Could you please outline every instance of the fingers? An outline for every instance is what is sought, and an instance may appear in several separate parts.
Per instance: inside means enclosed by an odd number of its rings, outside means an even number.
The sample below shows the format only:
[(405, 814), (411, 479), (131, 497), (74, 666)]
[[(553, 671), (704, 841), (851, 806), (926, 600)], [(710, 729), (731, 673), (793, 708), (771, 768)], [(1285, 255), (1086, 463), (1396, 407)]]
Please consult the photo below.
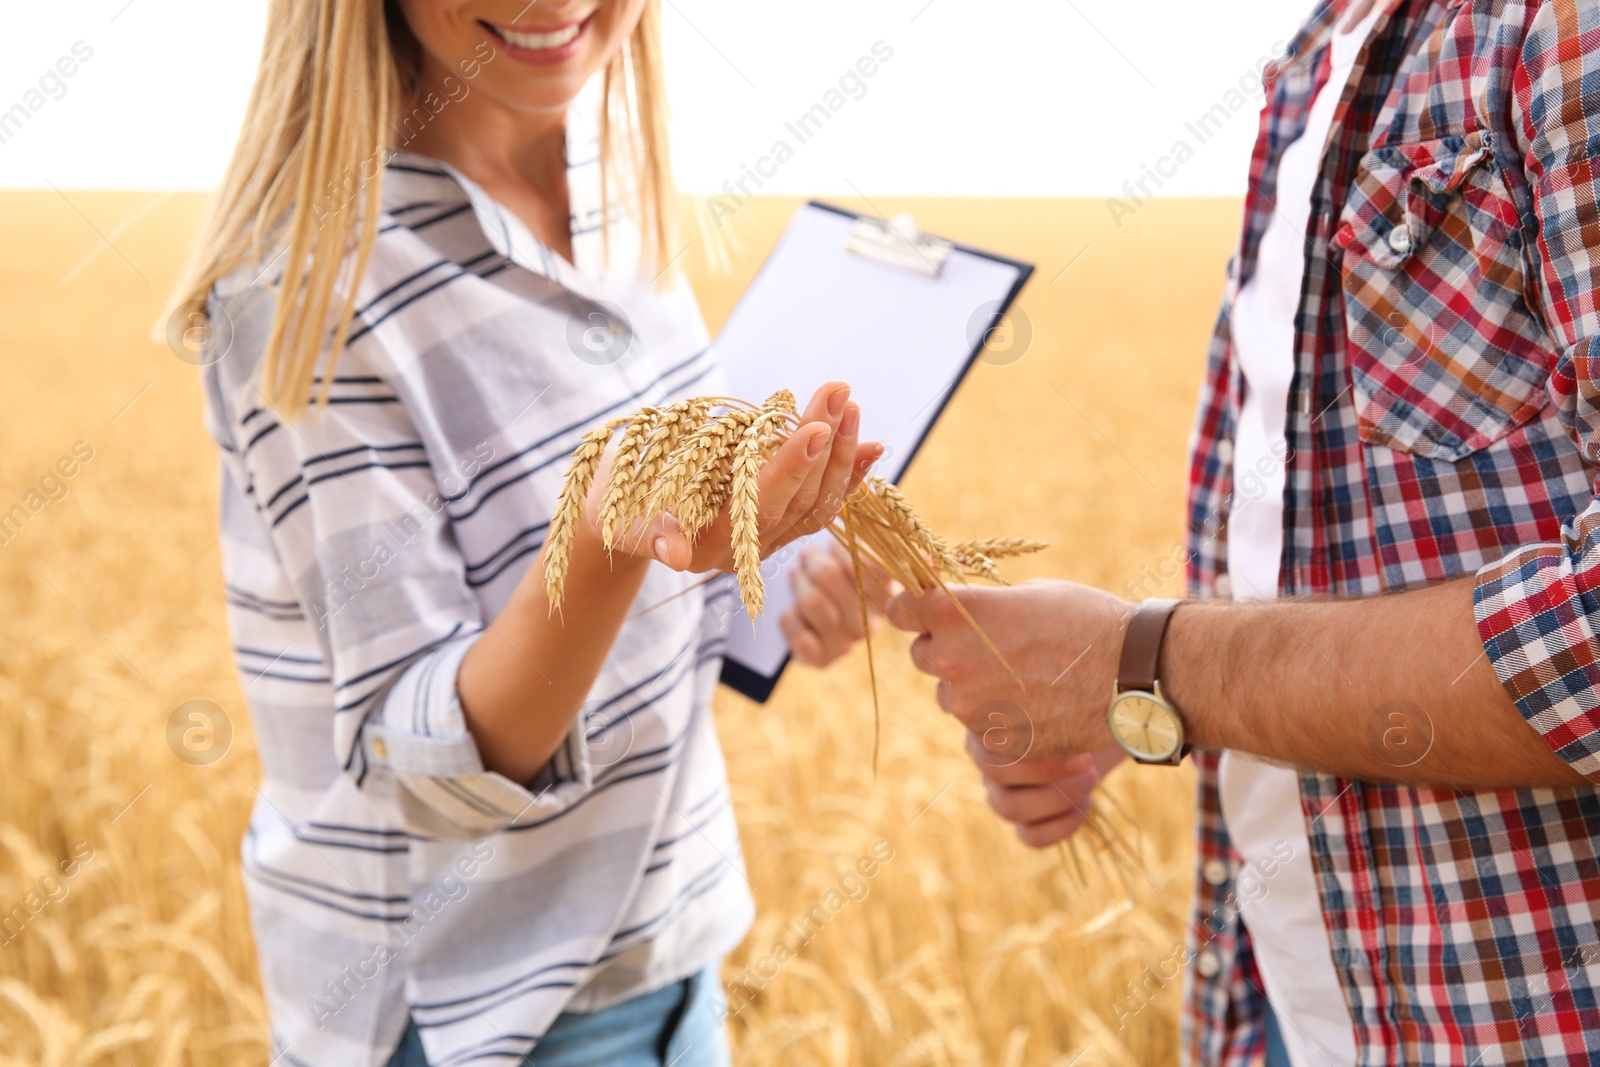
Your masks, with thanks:
[(800, 426), (761, 469), (758, 485), (763, 527), (769, 527), (773, 518), (787, 514), (803, 485), (814, 469), (819, 471), (825, 464), (833, 429), (825, 423), (810, 420)]
[(825, 547), (814, 546), (803, 553), (797, 566), (790, 570), (790, 581), (795, 594), (795, 605), (780, 618), (780, 626), (796, 658), (810, 666), (825, 666), (845, 654), (863, 635), (861, 606), (850, 565)]
[(823, 476), (815, 498), (807, 500), (807, 489), (803, 484), (790, 502), (787, 515), (775, 524), (781, 532), (769, 540), (768, 547), (774, 548), (819, 531), (834, 521), (842, 509), (845, 500), (885, 452), (885, 446), (879, 441), (860, 442), (836, 439), (830, 446), (829, 457), (823, 468)]
[(809, 667), (826, 667), (836, 657), (830, 655), (820, 636), (809, 628), (795, 609), (783, 613), (779, 618), (780, 629), (795, 659)]
[(835, 432), (830, 445), (830, 452), (827, 463), (811, 470), (797, 495), (796, 504), (803, 509), (810, 509), (820, 499), (819, 495), (824, 476), (837, 462), (833, 452), (838, 451), (845, 445), (845, 428), (848, 422), (850, 432), (846, 462), (853, 458), (859, 427), (859, 406), (849, 401), (849, 387), (841, 383), (840, 387), (834, 389), (828, 395), (826, 407), (819, 420), (828, 424)]
[(1066, 758), (1028, 758), (1012, 761), (1001, 760), (985, 746), (982, 735), (974, 731), (969, 731), (966, 740), (967, 751), (978, 765), (985, 778), (1004, 786), (1041, 785), (1051, 782), (1088, 776), (1103, 777), (1095, 761), (1096, 756), (1088, 754)]
[(800, 423), (816, 421), (826, 422), (832, 427), (837, 427), (849, 394), (849, 384), (841, 380), (832, 380), (820, 386), (811, 397), (800, 416)]
[(1027, 824), (1015, 824), (1018, 838), (1027, 846), (1037, 849), (1043, 849), (1069, 839), (1082, 827), (1084, 821), (1081, 813), (1069, 812), (1055, 818)]
[(659, 514), (646, 523), (636, 536), (631, 534), (623, 540), (623, 544), (633, 547), (632, 555), (647, 555), (658, 560), (674, 570), (681, 571), (688, 569), (693, 562), (693, 548), (675, 516), (668, 514)]
[[(924, 633), (920, 635), (912, 642), (911, 651), (911, 656), (914, 667), (923, 673), (935, 677), (944, 678), (942, 674), (934, 663), (932, 655), (933, 636)], [(941, 680), (941, 687), (946, 687), (947, 683)], [(944, 693), (937, 694), (942, 697)]]
[(986, 778), (984, 784), (987, 797), (991, 807), (1003, 818), (1020, 826), (1066, 818), (1081, 824), (1088, 798), (1088, 791), (1084, 790), (1078, 794), (1056, 783), (1034, 786), (1002, 786)]
[(1068, 758), (1025, 759), (1004, 765), (994, 764), (979, 735), (969, 733), (966, 744), (982, 775), (987, 800), (996, 813), (1014, 825), (1020, 840), (1031, 847), (1043, 848), (1069, 838), (1084, 825), (1094, 792), (1107, 772), (1120, 761), (1121, 749), (1109, 749)]
[(831, 459), (831, 449), (838, 441), (838, 431), (849, 404), (849, 385), (841, 381), (832, 381), (819, 388), (810, 401), (801, 419), (802, 426), (810, 422), (817, 422), (827, 426), (833, 434), (823, 461), (809, 468), (796, 493), (783, 510), (762, 509), (764, 518), (777, 520), (780, 531), (792, 523), (798, 515), (813, 506), (827, 462)]
[(908, 632), (927, 634), (930, 628), (925, 621), (923, 608), (927, 598), (915, 596), (908, 591), (902, 591), (888, 603), (885, 615), (889, 622), (898, 629)]
[(796, 597), (795, 605), (803, 621), (815, 631), (850, 642), (862, 637), (861, 614), (853, 575), (826, 548), (810, 547), (801, 554), (798, 565), (790, 570), (791, 586)]
[(871, 440), (857, 444), (855, 461), (844, 494), (845, 498), (857, 487), (874, 465), (885, 453), (886, 449), (883, 443), (875, 440)]
[(971, 611), (974, 599), (990, 591), (974, 586), (951, 583), (948, 588), (932, 589), (921, 595), (902, 590), (893, 600), (887, 615), (891, 623), (900, 629), (912, 632), (937, 633), (946, 630), (962, 631), (970, 625), (954, 600), (959, 598)]
[[(1009, 767), (997, 768), (979, 761), (988, 802), (998, 815), (1014, 824), (1019, 839), (1031, 847), (1043, 848), (1069, 838), (1084, 825), (1092, 793), (1100, 781), (1100, 775), (1090, 756), (1065, 760), (1023, 760)], [(1087, 768), (1085, 772), (1052, 779), (1047, 776), (1065, 764)], [(1015, 780), (1017, 784), (1007, 784), (1007, 778)]]
[(784, 534), (785, 540), (816, 532), (832, 521), (842, 507), (857, 458), (861, 408), (852, 400), (846, 404), (830, 447), (828, 460), (818, 471), (815, 467), (797, 494), (787, 517), (789, 525)]

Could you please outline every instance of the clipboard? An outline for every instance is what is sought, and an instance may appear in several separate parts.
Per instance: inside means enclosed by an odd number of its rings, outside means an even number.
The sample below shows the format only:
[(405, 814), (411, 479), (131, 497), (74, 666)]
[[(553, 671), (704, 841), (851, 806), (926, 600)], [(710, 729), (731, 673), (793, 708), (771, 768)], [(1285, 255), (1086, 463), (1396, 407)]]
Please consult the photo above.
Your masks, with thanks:
[[(791, 388), (802, 403), (826, 380), (846, 379), (862, 410), (861, 438), (882, 440), (886, 449), (873, 472), (897, 482), (1034, 269), (1032, 265), (918, 232), (907, 215), (886, 221), (813, 200), (800, 207), (712, 344), (732, 395), (759, 399), (782, 387)], [(826, 531), (788, 545), (764, 562), (766, 611), (753, 625), (736, 596), (715, 598), (719, 629), (727, 644), (720, 681), (755, 701), (766, 702), (791, 657), (777, 620), (793, 603), (789, 572), (806, 542), (831, 537)]]

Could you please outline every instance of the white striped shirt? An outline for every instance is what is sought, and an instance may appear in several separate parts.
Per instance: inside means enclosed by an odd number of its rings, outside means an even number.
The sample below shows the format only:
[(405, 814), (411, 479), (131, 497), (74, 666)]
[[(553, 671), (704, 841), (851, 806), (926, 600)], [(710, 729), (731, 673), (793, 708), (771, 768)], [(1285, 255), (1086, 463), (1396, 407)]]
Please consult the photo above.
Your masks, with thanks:
[[(562, 1010), (594, 1010), (679, 980), (716, 961), (742, 939), (753, 913), (709, 704), (720, 666), (720, 600), (696, 592), (625, 622), (561, 750), (532, 784), (485, 772), (455, 691), (455, 672), (467, 648), (501, 610), (540, 549), (571, 449), (596, 421), (652, 403), (721, 390), (698, 309), (686, 284), (660, 291), (637, 276), (637, 233), (614, 221), (609, 269), (603, 263), (591, 91), (570, 117), (567, 142), (574, 264), (551, 252), (475, 185), (439, 162), (402, 153), (386, 167), (383, 227), (359, 294), (360, 311), (334, 375), (330, 406), (282, 424), (262, 400), (257, 377), (274, 297), (242, 273), (213, 292), (212, 363), (204, 369), (208, 427), (222, 452), (221, 521), (230, 625), (265, 776), (242, 852), (278, 1063), (317, 1065), (383, 1064), (413, 1017), (433, 1065), (518, 1061)], [(652, 566), (635, 608), (666, 602), (697, 579)], [(594, 334), (606, 324), (594, 300), (620, 307), (632, 330)], [(590, 350), (608, 340), (621, 358), (611, 363)], [(540, 714), (538, 688), (528, 693), (528, 714)]]

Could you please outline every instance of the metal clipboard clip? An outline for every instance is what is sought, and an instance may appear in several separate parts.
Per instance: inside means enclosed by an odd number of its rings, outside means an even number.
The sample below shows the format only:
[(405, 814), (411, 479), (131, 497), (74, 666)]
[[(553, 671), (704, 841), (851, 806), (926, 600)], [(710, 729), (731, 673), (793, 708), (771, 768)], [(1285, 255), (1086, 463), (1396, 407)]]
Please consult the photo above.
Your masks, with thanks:
[(934, 278), (939, 277), (943, 267), (953, 251), (953, 246), (950, 242), (922, 233), (910, 213), (901, 213), (886, 221), (870, 217), (860, 217), (852, 228), (846, 246), (848, 251), (872, 260)]

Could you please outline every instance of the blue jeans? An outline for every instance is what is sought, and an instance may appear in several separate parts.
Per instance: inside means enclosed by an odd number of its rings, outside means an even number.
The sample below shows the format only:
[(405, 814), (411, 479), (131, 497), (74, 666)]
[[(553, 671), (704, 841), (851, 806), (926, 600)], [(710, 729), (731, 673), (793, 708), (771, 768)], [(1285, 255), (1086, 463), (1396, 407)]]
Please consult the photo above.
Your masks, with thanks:
[(1292, 1067), (1291, 1062), (1282, 1034), (1279, 1021), (1273, 1009), (1269, 1003), (1266, 1007), (1265, 1022), (1266, 1029), (1265, 1042), (1265, 1067)]
[[(716, 966), (682, 981), (594, 1013), (562, 1012), (522, 1063), (527, 1067), (729, 1067), (730, 1061), (718, 1007), (722, 993)], [(411, 1023), (387, 1067), (428, 1067), (418, 1031)]]

